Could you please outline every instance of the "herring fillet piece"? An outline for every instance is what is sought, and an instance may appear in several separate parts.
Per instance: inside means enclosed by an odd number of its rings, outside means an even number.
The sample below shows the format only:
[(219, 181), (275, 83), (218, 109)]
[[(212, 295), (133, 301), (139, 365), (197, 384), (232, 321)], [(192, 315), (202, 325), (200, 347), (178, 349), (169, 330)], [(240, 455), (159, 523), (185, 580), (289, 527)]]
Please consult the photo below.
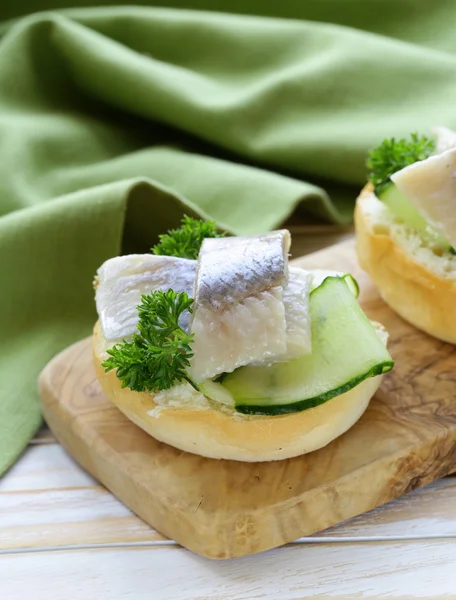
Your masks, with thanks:
[(456, 147), (431, 156), (424, 160), (413, 163), (392, 175), (391, 179), (396, 186), (417, 209), (423, 217), (449, 241), (452, 246), (456, 246)]
[(436, 152), (441, 153), (445, 151), (456, 147), (456, 132), (444, 126), (437, 126), (432, 129), (432, 133), (436, 136)]
[(287, 337), (283, 288), (288, 278), (288, 253), (291, 241), (288, 230), (279, 230), (262, 235), (205, 239), (200, 251), (196, 276), (193, 312), (189, 331), (194, 334), (193, 351), (189, 375), (197, 383), (225, 372), (230, 372), (239, 367), (254, 362), (273, 359), (286, 353)]
[(259, 366), (271, 365), (277, 362), (285, 362), (312, 352), (312, 345), (310, 311), (310, 292), (314, 282), (314, 273), (300, 268), (290, 266), (288, 280), (283, 288), (283, 301), (285, 312), (286, 334), (286, 350), (284, 354), (275, 356), (271, 359), (250, 363)]
[(285, 309), (286, 327), (286, 353), (282, 360), (290, 360), (311, 353), (312, 346), (311, 337), (310, 306), (310, 292), (313, 280), (313, 276), (311, 272), (305, 270), (297, 267), (289, 267), (289, 272), (288, 281), (285, 286), (283, 292), (283, 301)]
[[(96, 291), (95, 296), (96, 307), (104, 337), (110, 342), (116, 342), (131, 336), (137, 331), (138, 315), (136, 307), (141, 303), (141, 295), (158, 289), (166, 291), (170, 288), (177, 292), (185, 291), (192, 298), (197, 262), (198, 261), (167, 256), (158, 256), (150, 254), (132, 254), (111, 258), (106, 261), (99, 267), (95, 280)], [(181, 318), (180, 325), (183, 329), (188, 330), (190, 313), (186, 312)]]

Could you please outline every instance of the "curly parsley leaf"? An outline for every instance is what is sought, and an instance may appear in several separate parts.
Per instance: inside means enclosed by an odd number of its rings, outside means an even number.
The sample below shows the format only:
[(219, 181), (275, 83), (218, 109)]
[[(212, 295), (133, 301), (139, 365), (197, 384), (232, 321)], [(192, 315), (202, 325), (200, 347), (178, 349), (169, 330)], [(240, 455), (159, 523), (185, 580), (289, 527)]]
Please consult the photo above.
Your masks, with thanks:
[(185, 292), (163, 291), (158, 290), (146, 295), (142, 295), (142, 303), (137, 307), (139, 316), (138, 333), (134, 335), (131, 341), (123, 341), (107, 351), (110, 357), (102, 363), (106, 373), (117, 368), (116, 376), (122, 381), (122, 388), (128, 387), (134, 391), (151, 391), (156, 392), (173, 387), (176, 383), (185, 380), (193, 385), (187, 374), (187, 368), (193, 355), (191, 347), (194, 336), (183, 331), (179, 325), (179, 318), (187, 310), (191, 312), (193, 300)]
[(151, 250), (155, 255), (163, 255), (191, 259), (197, 259), (202, 244), (204, 239), (209, 238), (224, 237), (225, 234), (218, 232), (215, 221), (205, 221), (192, 218), (185, 215), (181, 222), (182, 224), (180, 228), (168, 231), (168, 233), (159, 236), (159, 243), (154, 246)]
[(390, 176), (405, 167), (418, 161), (428, 158), (435, 150), (435, 141), (431, 138), (413, 133), (409, 139), (386, 139), (378, 146), (370, 151), (368, 155), (367, 164), (369, 171), (368, 179), (374, 186), (375, 192), (378, 196), (388, 187), (391, 182)]

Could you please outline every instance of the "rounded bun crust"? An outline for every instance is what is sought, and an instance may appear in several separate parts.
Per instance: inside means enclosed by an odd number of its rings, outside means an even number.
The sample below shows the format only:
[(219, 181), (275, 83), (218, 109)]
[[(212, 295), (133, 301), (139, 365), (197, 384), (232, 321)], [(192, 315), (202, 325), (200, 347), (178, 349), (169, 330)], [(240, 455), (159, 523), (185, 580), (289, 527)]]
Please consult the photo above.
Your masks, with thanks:
[(158, 406), (152, 394), (132, 391), (128, 388), (122, 389), (114, 370), (106, 374), (101, 364), (107, 357), (106, 350), (108, 346), (103, 335), (98, 321), (93, 333), (93, 356), (96, 373), (105, 394), (130, 420), (154, 438), (184, 451), (211, 458), (253, 462), (279, 460), (297, 456), (322, 448), (352, 427), (365, 411), (372, 397), (379, 387), (381, 376), (367, 379), (353, 389), (317, 407), (294, 414), (270, 417), (266, 416), (248, 416), (225, 412), (210, 408), (199, 408)]
[(456, 278), (439, 276), (417, 259), (400, 244), (389, 235), (388, 229), (374, 224), (367, 208), (369, 197), (374, 195), (373, 187), (369, 183), (362, 191), (357, 200), (355, 212), (356, 249), (359, 264), (369, 275), (378, 289), (382, 298), (397, 314), (417, 328), (441, 340), (456, 344), (456, 320), (454, 316), (454, 308), (456, 304)]

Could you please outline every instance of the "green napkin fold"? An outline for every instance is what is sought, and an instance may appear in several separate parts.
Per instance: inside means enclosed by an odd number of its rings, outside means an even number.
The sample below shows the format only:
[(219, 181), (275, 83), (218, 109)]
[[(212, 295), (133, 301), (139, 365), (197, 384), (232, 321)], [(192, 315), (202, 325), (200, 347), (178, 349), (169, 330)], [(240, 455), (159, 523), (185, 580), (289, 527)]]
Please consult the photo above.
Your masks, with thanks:
[[(263, 14), (267, 17), (145, 7), (122, 7), (71, 9), (19, 17), (38, 4), (18, 0), (0, 9), (0, 17), (14, 19), (0, 26), (0, 399), (0, 475), (15, 461), (42, 422), (35, 383), (41, 369), (60, 349), (89, 334), (96, 318), (92, 286), (93, 274), (104, 260), (121, 252), (147, 251), (160, 233), (177, 224), (183, 214), (210, 216), (232, 233), (255, 233), (280, 226), (295, 209), (329, 222), (346, 223), (352, 219), (353, 199), (365, 181), (365, 152), (388, 135), (407, 135), (411, 130), (428, 131), (435, 123), (456, 127), (456, 63), (455, 12), (450, 3), (415, 3), (418, 13), (404, 0), (368, 3), (381, 11), (381, 19), (367, 15), (363, 0), (280, 3), (280, 8), (265, 7), (263, 2), (220, 2), (217, 9)], [(209, 2), (173, 2), (173, 6), (211, 7)], [(42, 2), (42, 8), (64, 8), (67, 2)], [(343, 26), (319, 22), (338, 19)]]

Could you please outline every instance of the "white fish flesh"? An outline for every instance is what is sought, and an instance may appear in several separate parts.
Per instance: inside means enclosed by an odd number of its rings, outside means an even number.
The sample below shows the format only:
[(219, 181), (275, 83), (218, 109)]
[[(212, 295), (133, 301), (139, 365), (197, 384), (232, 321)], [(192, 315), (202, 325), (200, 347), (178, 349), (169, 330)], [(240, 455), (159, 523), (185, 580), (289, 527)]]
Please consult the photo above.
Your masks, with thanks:
[[(166, 291), (170, 288), (177, 292), (185, 291), (192, 298), (197, 261), (180, 258), (147, 254), (133, 254), (109, 259), (98, 269), (95, 281), (96, 288), (95, 301), (102, 331), (106, 340), (113, 342), (132, 336), (137, 330), (138, 316), (136, 307), (141, 303), (141, 295), (158, 289)], [(188, 329), (190, 313), (186, 312), (182, 316), (180, 325), (184, 330)]]
[(284, 355), (287, 349), (287, 336), (283, 290), (288, 278), (288, 253), (291, 241), (287, 229), (262, 235), (206, 239), (201, 248), (198, 260), (193, 311), (190, 327), (190, 331), (194, 333), (193, 352), (189, 374), (197, 383), (225, 372), (230, 372), (243, 365), (269, 360)]
[(293, 267), (289, 267), (288, 281), (283, 288), (283, 301), (285, 312), (286, 351), (281, 355), (276, 355), (273, 358), (251, 363), (257, 366), (264, 366), (273, 364), (279, 362), (285, 362), (304, 355), (311, 353), (312, 348), (310, 310), (310, 292), (313, 287), (313, 272), (309, 272), (299, 268)]
[(456, 147), (412, 164), (395, 173), (391, 178), (395, 185), (416, 208), (422, 216), (454, 246), (456, 246)]
[(432, 131), (436, 137), (436, 152), (441, 153), (445, 151), (456, 147), (456, 132), (446, 127), (442, 126), (434, 127)]
[(286, 331), (286, 352), (284, 356), (281, 360), (286, 361), (311, 353), (311, 334), (310, 309), (309, 303), (311, 287), (313, 283), (313, 277), (312, 273), (296, 267), (289, 267), (289, 272), (288, 281), (284, 288), (283, 295), (283, 300), (285, 309)]

